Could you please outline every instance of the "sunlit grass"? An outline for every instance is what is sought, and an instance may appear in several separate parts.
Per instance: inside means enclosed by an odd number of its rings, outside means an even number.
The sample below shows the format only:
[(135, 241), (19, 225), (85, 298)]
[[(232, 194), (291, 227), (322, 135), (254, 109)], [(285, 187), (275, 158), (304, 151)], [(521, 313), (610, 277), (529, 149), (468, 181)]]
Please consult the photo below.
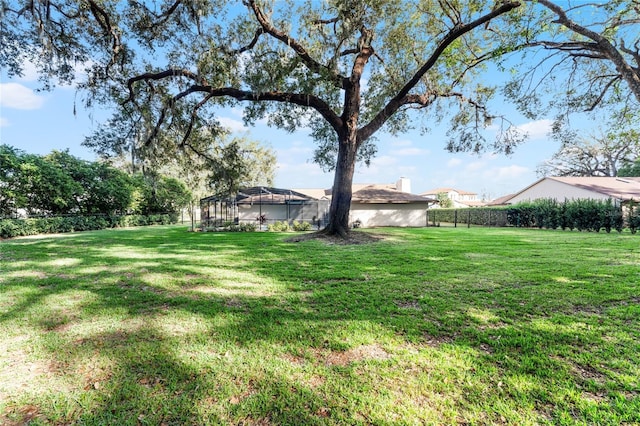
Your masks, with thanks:
[(326, 245), (320, 242), (287, 243), (283, 234), (188, 233), (184, 227), (155, 227), (24, 238), (0, 243), (0, 424), (434, 424), (640, 424), (640, 241), (637, 236), (507, 229), (392, 229), (376, 231), (386, 237), (378, 243), (358, 246)]

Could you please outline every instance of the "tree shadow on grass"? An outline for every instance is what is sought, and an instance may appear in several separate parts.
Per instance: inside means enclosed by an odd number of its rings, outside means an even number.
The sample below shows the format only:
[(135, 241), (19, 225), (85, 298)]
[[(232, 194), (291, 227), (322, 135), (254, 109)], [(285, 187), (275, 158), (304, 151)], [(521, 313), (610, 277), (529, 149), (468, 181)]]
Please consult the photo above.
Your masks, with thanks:
[[(386, 422), (395, 416), (412, 415), (410, 406), (424, 404), (419, 395), (449, 394), (451, 401), (433, 409), (434, 420), (462, 421), (447, 412), (464, 412), (482, 422), (480, 410), (490, 411), (483, 420), (539, 421), (547, 416), (556, 420), (572, 410), (589, 419), (612, 420), (604, 414), (615, 398), (606, 395), (594, 407), (584, 406), (583, 398), (566, 396), (581, 386), (593, 386), (596, 397), (602, 389), (627, 391), (629, 404), (638, 404), (637, 386), (618, 383), (612, 367), (600, 368), (614, 379), (594, 384), (575, 375), (586, 363), (576, 362), (576, 351), (611, 348), (601, 337), (612, 330), (598, 327), (598, 317), (571, 316), (571, 307), (599, 300), (596, 286), (566, 297), (561, 286), (542, 280), (507, 287), (495, 277), (475, 278), (469, 255), (445, 248), (436, 254), (408, 250), (400, 243), (376, 244), (360, 247), (327, 247), (315, 241), (292, 245), (273, 235), (185, 234), (171, 227), (160, 232), (125, 231), (79, 234), (70, 237), (12, 242), (12, 257), (22, 262), (2, 278), (2, 293), (11, 294), (0, 313), (0, 328), (23, 324), (39, 329), (31, 343), (44, 351), (35, 356), (55, 358), (59, 376), (74, 377), (79, 370), (85, 373), (87, 360), (96, 360), (98, 376), (76, 381), (68, 393), (51, 390), (48, 397), (68, 411), (42, 408), (43, 419), (62, 422), (144, 424), (210, 423), (283, 424), (369, 423)], [(441, 388), (426, 378), (440, 373), (429, 370), (429, 357), (450, 357), (458, 369)], [(334, 362), (362, 346), (379, 355), (378, 359), (357, 358), (343, 364)], [(477, 406), (484, 385), (496, 388), (487, 399), (505, 407), (500, 414), (489, 406)], [(398, 389), (394, 377), (402, 384), (408, 374), (419, 378), (406, 389)], [(613, 299), (627, 296), (628, 288), (603, 296)], [(520, 262), (522, 276), (537, 263)], [(387, 412), (371, 412), (371, 403), (389, 408)], [(153, 275), (168, 275), (170, 282), (148, 280)], [(623, 405), (617, 418), (634, 418)], [(456, 257), (464, 257), (453, 271), (448, 261)], [(567, 314), (566, 325), (557, 328), (558, 316)], [(19, 406), (10, 406), (10, 415), (19, 418)], [(75, 259), (66, 270), (61, 259)], [(419, 412), (411, 418), (429, 419)], [(518, 406), (530, 407), (524, 416)], [(634, 357), (625, 344), (624, 354)]]

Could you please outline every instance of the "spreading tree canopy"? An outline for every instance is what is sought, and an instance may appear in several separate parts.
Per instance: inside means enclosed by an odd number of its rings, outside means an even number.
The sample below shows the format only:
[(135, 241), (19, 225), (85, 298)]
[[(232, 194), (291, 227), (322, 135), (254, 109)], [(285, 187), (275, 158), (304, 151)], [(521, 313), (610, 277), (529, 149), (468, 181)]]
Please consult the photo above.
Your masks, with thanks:
[(316, 161), (336, 171), (327, 233), (343, 235), (347, 234), (352, 180), (357, 160), (368, 161), (376, 151), (372, 139), (379, 130), (395, 133), (419, 126), (426, 129), (444, 117), (451, 118), (451, 132), (447, 147), (452, 150), (481, 150), (487, 147), (508, 153), (519, 139), (503, 121), (496, 140), (487, 144), (481, 128), (497, 120), (486, 108), (486, 101), (495, 91), (473, 79), (486, 62), (512, 48), (513, 43), (503, 30), (521, 3), (517, 1), (368, 0), (286, 1), (245, 0), (241, 2), (214, 0), (127, 1), (89, 0), (18, 1), (2, 2), (3, 18), (0, 64), (17, 75), (26, 59), (37, 65), (45, 82), (71, 80), (79, 63), (86, 67), (86, 78), (81, 87), (88, 90), (88, 102), (115, 100), (135, 123), (150, 123), (142, 133), (146, 146), (152, 146), (157, 137), (173, 127), (181, 129), (181, 146), (189, 145), (193, 134), (216, 126), (215, 111), (242, 104), (247, 124), (263, 118), (271, 124), (290, 131), (302, 127), (309, 128), (317, 144)]
[(523, 113), (531, 118), (555, 114), (554, 132), (560, 141), (572, 143), (576, 136), (567, 125), (575, 113), (586, 114), (589, 119), (598, 116), (598, 121), (604, 119), (609, 127), (637, 126), (640, 97), (640, 6), (636, 0), (614, 0), (593, 2), (577, 1), (526, 0), (528, 18), (514, 21), (515, 29), (511, 34), (517, 36), (511, 49), (523, 52), (523, 61), (514, 67), (514, 78), (506, 87), (505, 93), (515, 101)]

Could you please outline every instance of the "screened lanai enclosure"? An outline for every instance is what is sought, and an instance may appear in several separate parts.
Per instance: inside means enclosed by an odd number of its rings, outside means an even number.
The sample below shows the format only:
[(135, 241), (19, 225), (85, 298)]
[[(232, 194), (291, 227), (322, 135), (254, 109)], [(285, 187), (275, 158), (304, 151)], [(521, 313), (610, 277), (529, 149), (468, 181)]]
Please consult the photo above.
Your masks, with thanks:
[(302, 193), (287, 189), (260, 187), (243, 188), (235, 197), (225, 198), (214, 196), (210, 196), (200, 200), (201, 214), (201, 228), (209, 228), (223, 226), (228, 223), (253, 223), (264, 230), (269, 223), (282, 222), (308, 222), (315, 228), (320, 228), (326, 225), (329, 207), (329, 199), (318, 199)]

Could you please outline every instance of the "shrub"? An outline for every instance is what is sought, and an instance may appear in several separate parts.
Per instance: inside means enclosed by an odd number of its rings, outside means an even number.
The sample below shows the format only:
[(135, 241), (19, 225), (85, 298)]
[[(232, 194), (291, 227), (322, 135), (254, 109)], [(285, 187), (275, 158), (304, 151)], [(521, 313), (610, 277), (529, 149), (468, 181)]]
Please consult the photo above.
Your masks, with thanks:
[(288, 222), (287, 221), (284, 221), (280, 222), (275, 222), (267, 226), (267, 230), (270, 232), (286, 232), (291, 230), (291, 229)]
[(636, 203), (632, 201), (628, 206), (627, 215), (627, 225), (632, 233), (635, 234), (640, 226), (640, 209)]
[(177, 222), (177, 215), (161, 214), (148, 216), (137, 215), (121, 216), (109, 215), (101, 216), (65, 216), (19, 219), (4, 219), (0, 220), (0, 238), (11, 238), (21, 236), (79, 231), (96, 230), (116, 227), (129, 226), (141, 226), (153, 224), (169, 224)]
[(293, 222), (292, 226), (294, 231), (309, 231), (313, 228), (312, 227), (311, 223), (307, 222), (301, 222), (293, 221)]
[(520, 203), (510, 208), (508, 214), (509, 225), (523, 227), (534, 227), (552, 229), (558, 228), (571, 230), (576, 229), (580, 231), (598, 232), (603, 228), (608, 232), (614, 229), (621, 233), (623, 226), (623, 219), (621, 207), (615, 206), (612, 200), (601, 201), (588, 199), (566, 200), (562, 203), (548, 199)]

